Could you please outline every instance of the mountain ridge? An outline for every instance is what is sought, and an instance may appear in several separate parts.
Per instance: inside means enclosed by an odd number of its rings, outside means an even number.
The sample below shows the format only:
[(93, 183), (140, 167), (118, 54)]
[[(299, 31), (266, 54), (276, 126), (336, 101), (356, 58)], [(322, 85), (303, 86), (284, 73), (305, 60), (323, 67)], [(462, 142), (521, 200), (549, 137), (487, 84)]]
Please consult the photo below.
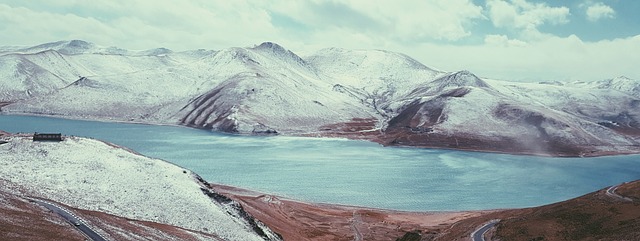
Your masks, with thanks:
[[(1, 47), (0, 64), (0, 102), (8, 103), (0, 109), (3, 113), (42, 114), (74, 118), (102, 119), (162, 124), (179, 124), (197, 128), (245, 134), (281, 133), (286, 135), (335, 136), (372, 140), (382, 144), (560, 156), (587, 156), (640, 152), (640, 82), (622, 77), (590, 82), (542, 83), (522, 83), (481, 78), (466, 70), (446, 72), (430, 68), (406, 55), (382, 50), (352, 50), (329, 48), (302, 57), (275, 43), (269, 42), (246, 48), (235, 47), (218, 50), (197, 50), (176, 52), (163, 48), (140, 51), (130, 51), (112, 47), (107, 48), (79, 40), (54, 42), (26, 48)], [(15, 59), (23, 59), (29, 68), (19, 67)]]

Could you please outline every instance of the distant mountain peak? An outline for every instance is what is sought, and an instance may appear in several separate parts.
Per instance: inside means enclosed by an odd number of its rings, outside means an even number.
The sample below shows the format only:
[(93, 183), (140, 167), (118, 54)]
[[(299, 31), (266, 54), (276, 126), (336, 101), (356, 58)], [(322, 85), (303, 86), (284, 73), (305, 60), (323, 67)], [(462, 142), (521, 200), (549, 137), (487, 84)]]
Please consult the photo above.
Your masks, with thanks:
[(159, 56), (173, 53), (173, 51), (164, 47), (138, 51), (131, 51), (116, 47), (104, 47), (87, 41), (75, 39), (77, 40), (71, 40), (59, 41), (42, 44), (36, 46), (14, 50), (15, 51), (23, 53), (34, 53), (52, 51), (56, 51), (61, 54), (68, 55), (91, 54), (121, 55), (138, 56)]
[(61, 41), (57, 41), (53, 42), (45, 43), (31, 47), (29, 48), (55, 49), (66, 47), (86, 47), (91, 45), (93, 44), (83, 40), (63, 40)]
[(586, 86), (591, 88), (602, 89), (615, 90), (633, 95), (633, 96), (640, 97), (640, 81), (629, 78), (625, 76), (618, 76), (618, 77), (600, 80), (594, 81), (577, 81), (570, 84), (577, 86)]
[(462, 70), (455, 72), (452, 74), (457, 75), (470, 75), (475, 76), (474, 74), (467, 70)]
[(291, 51), (286, 49), (280, 45), (276, 43), (272, 42), (264, 42), (259, 45), (251, 49), (259, 51), (265, 51), (276, 57), (278, 57), (285, 61), (292, 60), (296, 63), (302, 66), (306, 66), (307, 64), (303, 59), (296, 54)]
[(149, 49), (150, 50), (141, 51), (140, 50), (139, 55), (154, 56), (166, 55), (167, 54), (173, 53), (173, 51), (169, 49), (162, 47), (161, 48)]
[(285, 52), (289, 51), (285, 49), (285, 48), (278, 44), (273, 42), (267, 42), (264, 42), (254, 48), (257, 49), (269, 49), (275, 52)]
[(596, 83), (603, 87), (612, 87), (609, 85), (633, 85), (640, 84), (636, 82), (638, 81), (632, 79), (625, 76), (619, 76), (617, 77), (593, 82)]
[(489, 87), (489, 85), (474, 74), (467, 70), (461, 70), (444, 76), (438, 79), (434, 80), (434, 84), (435, 83), (439, 84), (442, 88), (454, 86), (459, 87), (465, 86), (480, 87)]
[(84, 48), (86, 49), (92, 47), (93, 45), (92, 43), (82, 40), (73, 40), (69, 41), (68, 42), (66, 45), (69, 47), (80, 48)]
[(63, 54), (79, 54), (84, 53), (89, 50), (95, 47), (96, 46), (92, 43), (87, 42), (82, 40), (72, 40), (67, 43), (59, 48), (58, 51)]
[(634, 80), (628, 77), (624, 76), (620, 76), (613, 78), (614, 82), (615, 80), (622, 81), (634, 81)]
[(20, 51), (29, 52), (40, 52), (44, 51), (53, 50), (60, 52), (62, 54), (68, 55), (81, 54), (95, 48), (95, 44), (82, 40), (69, 40), (65, 41), (59, 41), (47, 43), (23, 49)]

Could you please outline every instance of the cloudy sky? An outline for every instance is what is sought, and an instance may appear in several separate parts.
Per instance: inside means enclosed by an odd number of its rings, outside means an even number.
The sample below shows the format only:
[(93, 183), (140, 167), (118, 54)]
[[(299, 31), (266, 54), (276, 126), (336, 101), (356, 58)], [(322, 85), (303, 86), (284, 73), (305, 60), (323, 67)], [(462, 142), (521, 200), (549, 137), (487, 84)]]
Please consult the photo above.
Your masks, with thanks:
[(640, 80), (640, 1), (634, 0), (353, 0), (121, 0), (100, 1), (80, 0), (0, 0), (0, 45), (33, 45), (61, 40), (80, 39), (102, 45), (137, 50), (164, 47), (176, 50), (199, 49), (219, 49), (236, 46), (247, 47), (266, 41), (276, 42), (303, 56), (323, 48), (336, 47), (355, 49), (383, 49), (405, 53), (428, 66), (445, 71), (469, 70), (483, 77), (524, 81), (559, 80), (599, 80), (623, 75)]

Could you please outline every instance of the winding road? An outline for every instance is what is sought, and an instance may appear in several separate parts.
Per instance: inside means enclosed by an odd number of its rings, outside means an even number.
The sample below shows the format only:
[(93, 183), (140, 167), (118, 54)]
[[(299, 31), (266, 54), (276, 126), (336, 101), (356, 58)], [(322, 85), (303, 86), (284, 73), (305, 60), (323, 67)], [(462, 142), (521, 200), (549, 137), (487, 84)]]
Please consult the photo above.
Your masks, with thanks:
[(606, 191), (606, 195), (626, 201), (633, 201), (633, 200), (627, 197), (622, 196), (616, 193), (615, 192), (618, 187), (624, 183), (616, 185), (609, 187)]
[(484, 236), (486, 232), (495, 226), (501, 220), (491, 220), (480, 227), (473, 232), (472, 232), (470, 236), (472, 241), (485, 241), (485, 240)]
[(358, 225), (362, 222), (361, 219), (360, 215), (355, 211), (353, 212), (353, 217), (352, 221), (351, 226), (354, 232), (354, 241), (362, 241), (363, 239), (363, 238), (362, 234), (358, 228)]
[(76, 227), (79, 230), (87, 237), (95, 241), (108, 241), (105, 238), (96, 232), (88, 226), (79, 218), (72, 213), (68, 211), (57, 205), (47, 201), (33, 198), (29, 198), (29, 200), (46, 208), (59, 215)]

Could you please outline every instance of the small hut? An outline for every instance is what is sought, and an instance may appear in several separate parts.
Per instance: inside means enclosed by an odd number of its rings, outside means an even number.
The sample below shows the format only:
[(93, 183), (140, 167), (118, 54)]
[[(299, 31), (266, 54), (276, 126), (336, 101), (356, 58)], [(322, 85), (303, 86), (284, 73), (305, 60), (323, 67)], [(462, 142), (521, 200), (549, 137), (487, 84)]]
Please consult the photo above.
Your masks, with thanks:
[(63, 141), (62, 134), (60, 133), (39, 133), (35, 132), (33, 136), (33, 141)]

